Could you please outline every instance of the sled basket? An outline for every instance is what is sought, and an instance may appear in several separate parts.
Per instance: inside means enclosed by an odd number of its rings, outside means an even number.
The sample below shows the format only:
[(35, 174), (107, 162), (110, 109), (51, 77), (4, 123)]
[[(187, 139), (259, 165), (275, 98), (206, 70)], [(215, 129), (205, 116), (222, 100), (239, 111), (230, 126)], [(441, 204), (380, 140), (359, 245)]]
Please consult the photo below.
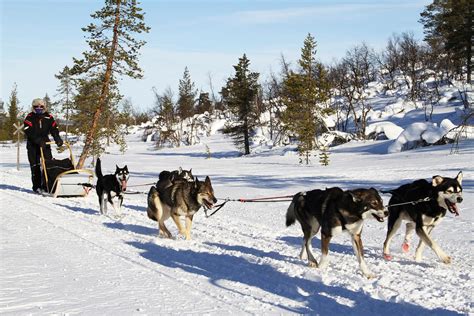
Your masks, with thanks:
[(86, 196), (92, 186), (92, 182), (94, 174), (91, 170), (81, 169), (71, 169), (73, 170), (66, 171), (58, 175), (58, 176), (54, 182), (50, 193), (55, 197), (67, 197), (82, 196)]
[(43, 174), (43, 180), (50, 196), (55, 197), (69, 197), (86, 196), (92, 186), (92, 182), (94, 175), (93, 170), (81, 169), (74, 169), (74, 160), (72, 155), (72, 151), (69, 144), (65, 143), (70, 152), (70, 158), (60, 159), (44, 159), (42, 148), (40, 149), (42, 162)]

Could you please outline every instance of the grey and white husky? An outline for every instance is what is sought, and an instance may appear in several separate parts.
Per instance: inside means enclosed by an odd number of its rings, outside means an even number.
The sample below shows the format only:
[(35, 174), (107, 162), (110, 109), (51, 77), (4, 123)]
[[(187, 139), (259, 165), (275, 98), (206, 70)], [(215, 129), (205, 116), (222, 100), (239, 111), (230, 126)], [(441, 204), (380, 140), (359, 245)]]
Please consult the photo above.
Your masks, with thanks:
[[(438, 175), (434, 176), (430, 182), (424, 179), (417, 180), (411, 183), (405, 184), (395, 189), (387, 192), (392, 194), (389, 204), (389, 208), (390, 214), (388, 220), (388, 229), (386, 238), (383, 248), (383, 252), (385, 260), (391, 260), (390, 249), (390, 245), (391, 241), (403, 220), (407, 220), (405, 237), (402, 247), (402, 252), (408, 252), (410, 247), (410, 241), (415, 232), (419, 236), (420, 240), (415, 253), (415, 261), (421, 261), (424, 245), (428, 245), (436, 254), (443, 263), (449, 264), (452, 260), (431, 237), (431, 232), (442, 220), (448, 211), (457, 216), (459, 215), (457, 204), (463, 202), (462, 193), (462, 172), (459, 172), (455, 178), (442, 177)], [(417, 201), (425, 198), (427, 201), (412, 204), (407, 202)]]
[[(155, 186), (151, 186), (148, 196), (147, 216), (151, 219), (158, 222), (159, 231), (159, 235), (168, 238), (172, 238), (172, 235), (165, 225), (165, 221), (171, 217), (175, 223), (180, 234), (185, 236), (186, 240), (192, 239), (190, 233), (194, 214), (203, 206), (207, 208), (212, 208), (217, 201), (214, 195), (214, 191), (209, 177), (205, 177), (205, 181), (199, 181), (196, 177), (194, 182), (184, 181), (179, 181), (172, 183), (168, 186), (159, 190)], [(185, 217), (185, 228), (183, 228), (180, 220), (181, 215)]]
[(192, 173), (192, 169), (188, 170), (184, 170), (180, 166), (178, 170), (170, 171), (166, 170), (162, 171), (159, 175), (159, 179), (156, 184), (156, 188), (160, 191), (165, 188), (171, 186), (173, 183), (182, 181), (193, 182), (195, 181), (194, 177)]
[[(360, 268), (364, 276), (370, 278), (375, 277), (368, 268), (364, 259), (364, 254), (361, 236), (364, 219), (372, 216), (380, 222), (384, 222), (384, 217), (388, 216), (388, 211), (384, 207), (383, 202), (377, 190), (372, 188), (368, 189), (343, 190), (337, 187), (321, 190), (318, 189), (306, 192), (301, 192), (294, 195), (293, 199), (287, 211), (286, 218), (286, 225), (289, 226), (295, 223), (296, 219), (300, 224), (303, 231), (304, 237), (302, 248), (300, 254), (301, 259), (308, 259), (308, 265), (311, 267), (317, 267), (324, 269), (329, 264), (329, 244), (332, 237), (337, 235), (344, 231), (350, 234), (352, 239), (353, 248), (358, 260)], [(321, 228), (321, 249), (322, 255), (319, 265), (312, 252), (311, 241)]]

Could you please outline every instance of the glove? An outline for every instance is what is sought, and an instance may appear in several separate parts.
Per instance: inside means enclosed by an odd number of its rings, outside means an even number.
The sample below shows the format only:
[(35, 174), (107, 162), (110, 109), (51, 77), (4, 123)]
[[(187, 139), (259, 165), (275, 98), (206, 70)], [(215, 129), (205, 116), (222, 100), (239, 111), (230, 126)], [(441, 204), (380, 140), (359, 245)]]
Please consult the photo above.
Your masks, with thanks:
[(46, 142), (44, 140), (40, 140), (39, 142), (39, 146), (43, 148), (47, 147), (46, 146)]
[(56, 142), (56, 145), (59, 147), (63, 146), (63, 140), (62, 139), (58, 139)]

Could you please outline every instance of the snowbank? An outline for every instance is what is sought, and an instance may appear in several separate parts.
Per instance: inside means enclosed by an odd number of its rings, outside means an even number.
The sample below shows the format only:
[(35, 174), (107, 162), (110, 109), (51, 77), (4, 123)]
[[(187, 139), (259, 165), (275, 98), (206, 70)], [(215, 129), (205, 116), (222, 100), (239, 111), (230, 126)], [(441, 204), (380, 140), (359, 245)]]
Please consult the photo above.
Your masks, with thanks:
[(439, 126), (435, 123), (427, 122), (422, 122), (414, 123), (408, 126), (397, 138), (393, 144), (388, 147), (388, 153), (393, 153), (411, 149), (428, 144), (434, 144), (446, 135), (449, 131), (456, 126), (448, 119), (444, 119)]
[(383, 133), (384, 133), (387, 138), (391, 140), (396, 139), (398, 138), (403, 131), (403, 129), (397, 125), (391, 122), (378, 122), (376, 123), (371, 124), (366, 128), (365, 135), (368, 136), (374, 133), (377, 135)]

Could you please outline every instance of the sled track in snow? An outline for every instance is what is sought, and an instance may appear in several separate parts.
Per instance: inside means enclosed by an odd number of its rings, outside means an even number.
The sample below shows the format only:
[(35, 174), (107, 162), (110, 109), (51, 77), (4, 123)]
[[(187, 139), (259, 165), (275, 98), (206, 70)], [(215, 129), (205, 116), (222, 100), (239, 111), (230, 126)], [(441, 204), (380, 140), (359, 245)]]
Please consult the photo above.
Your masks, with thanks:
[[(318, 305), (312, 296), (322, 292), (338, 295), (331, 288), (343, 288), (348, 298), (357, 301), (361, 296), (355, 293), (360, 289), (369, 297), (379, 297), (387, 303), (396, 300), (403, 303), (419, 304), (420, 299), (411, 297), (410, 292), (429, 294), (428, 298), (435, 307), (433, 293), (421, 284), (416, 284), (415, 279), (424, 278), (428, 273), (438, 282), (447, 282), (448, 291), (452, 291), (457, 279), (463, 279), (461, 270), (465, 263), (461, 262), (451, 267), (453, 271), (444, 276), (446, 270), (435, 260), (430, 260), (420, 266), (404, 256), (391, 263), (373, 259), (377, 254), (375, 248), (367, 247), (368, 262), (375, 272), (400, 273), (400, 280), (406, 283), (407, 293), (398, 291), (396, 281), (382, 278), (374, 281), (366, 281), (352, 271), (358, 267), (349, 244), (333, 245), (339, 249), (331, 254), (333, 266), (324, 275), (308, 267), (298, 257), (301, 236), (297, 233), (298, 245), (276, 238), (283, 230), (270, 231), (264, 226), (239, 217), (218, 215), (207, 220), (200, 214), (199, 222), (193, 227), (192, 236), (197, 237), (197, 241), (168, 240), (156, 237), (158, 231), (156, 223), (148, 219), (143, 211), (133, 207), (123, 207), (122, 212), (128, 215), (119, 223), (94, 213), (98, 206), (88, 201), (60, 203), (61, 199), (42, 197), (51, 201), (50, 206), (37, 202), (37, 197), (25, 192), (1, 191), (7, 195), (23, 201), (31, 207), (19, 211), (27, 213), (65, 232), (103, 252), (119, 258), (133, 266), (158, 274), (174, 282), (178, 282), (198, 293), (246, 313), (256, 313), (241, 302), (258, 301), (263, 311), (291, 311), (301, 313), (315, 312)], [(169, 267), (166, 263), (175, 261), (179, 264), (208, 268), (204, 278), (192, 278), (193, 270)], [(154, 243), (158, 250), (162, 248), (166, 257), (163, 267), (159, 260), (147, 258), (141, 255), (142, 250), (154, 252)], [(77, 229), (60, 222), (66, 220), (79, 222)], [(209, 283), (234, 294), (221, 295)], [(253, 296), (254, 284), (258, 284), (255, 290), (266, 292), (257, 297)], [(232, 269), (240, 272), (228, 279), (226, 273)], [(459, 291), (470, 290), (468, 285), (458, 283)], [(241, 296), (240, 305), (233, 302), (232, 295)], [(206, 253), (218, 259), (206, 263)], [(298, 300), (294, 288), (300, 288), (303, 294)], [(142, 201), (131, 199), (132, 204), (142, 205)], [(234, 266), (221, 268), (221, 264), (234, 264)], [(282, 235), (294, 238), (294, 232)], [(135, 225), (142, 230), (129, 229)], [(169, 226), (174, 228), (174, 223), (169, 220)], [(110, 237), (102, 240), (104, 233)], [(235, 288), (233, 282), (240, 283)], [(83, 209), (81, 213), (74, 208)], [(319, 255), (317, 247), (314, 254)], [(187, 252), (191, 257), (185, 258)], [(450, 246), (445, 248), (451, 252)], [(137, 244), (146, 246), (141, 248)], [(170, 273), (171, 269), (177, 273)]]
[[(73, 231), (64, 227), (64, 225), (58, 224), (53, 217), (61, 215), (55, 215), (42, 213), (43, 217), (28, 209), (23, 211), (56, 228), (60, 229), (66, 233), (74, 236), (83, 242), (89, 244), (103, 252), (119, 258), (134, 266), (144, 269), (163, 276), (173, 281), (182, 283), (195, 291), (231, 306), (238, 310), (248, 313), (253, 313), (256, 311), (247, 309), (244, 305), (235, 303), (228, 297), (214, 294), (212, 291), (205, 291), (193, 282), (186, 280), (186, 276), (182, 272), (174, 276), (167, 272), (161, 270), (157, 271), (157, 264), (150, 261), (144, 258), (135, 259), (131, 257), (120, 254), (125, 249), (121, 249), (115, 244), (101, 244), (93, 240), (101, 240), (102, 239), (93, 237), (105, 233), (102, 229), (97, 229), (97, 224), (104, 224), (104, 221), (96, 221), (90, 220), (75, 212), (68, 211), (67, 216), (73, 216), (75, 221), (79, 220), (82, 224), (86, 225), (89, 230), (86, 232), (92, 237), (85, 237), (79, 233)], [(284, 307), (275, 302), (270, 299), (256, 298), (249, 294), (245, 293), (238, 287), (234, 289), (228, 286), (219, 285), (217, 282), (215, 285), (233, 292), (234, 294), (246, 297), (250, 300), (258, 300), (262, 305), (266, 305), (268, 311), (273, 311), (277, 308), (282, 308), (292, 310), (290, 307)], [(44, 205), (22, 195), (30, 193), (22, 193), (18, 194), (2, 191), (6, 194), (17, 199), (24, 201), (32, 206), (30, 209), (45, 209)], [(219, 251), (229, 256), (233, 256), (237, 251), (227, 249), (223, 249), (211, 244), (204, 242), (200, 246), (211, 253)], [(245, 278), (266, 281), (270, 284), (274, 282), (271, 278), (248, 269), (245, 269)], [(129, 234), (121, 234), (117, 230), (116, 235), (124, 236), (127, 242), (136, 242), (145, 244), (152, 242), (146, 238), (131, 239)], [(268, 259), (257, 258), (253, 264), (264, 265), (269, 265)], [(64, 212), (65, 207), (51, 204), (52, 211)], [(126, 245), (122, 239), (121, 246), (127, 250), (135, 253), (133, 246)], [(281, 287), (294, 287), (294, 283), (281, 281)], [(269, 292), (268, 296), (278, 295), (279, 294)], [(136, 221), (138, 216), (129, 216), (127, 218), (134, 218)], [(135, 237), (144, 235), (132, 233)], [(188, 251), (193, 251), (191, 243)], [(181, 245), (176, 251), (183, 250)], [(227, 280), (231, 282), (238, 282), (238, 280)], [(54, 198), (44, 197), (40, 198), (48, 198), (54, 201)], [(232, 269), (240, 269), (237, 266)], [(252, 237), (245, 234), (247, 238)], [(168, 243), (167, 247), (172, 249)], [(142, 222), (139, 218), (137, 222)], [(211, 225), (210, 229), (215, 229)], [(125, 222), (120, 224), (127, 225)], [(164, 239), (165, 244), (168, 240)]]
[[(28, 210), (26, 212), (51, 225), (62, 230), (67, 233), (73, 235), (82, 241), (91, 245), (109, 254), (117, 257), (133, 265), (164, 276), (169, 279), (174, 281), (178, 280), (191, 288), (195, 291), (199, 292), (206, 296), (212, 297), (217, 300), (229, 305), (234, 306), (235, 308), (244, 312), (251, 312), (246, 310), (245, 311), (245, 306), (235, 304), (231, 301), (221, 298), (209, 291), (204, 291), (200, 288), (196, 286), (191, 282), (185, 280), (181, 277), (175, 277), (163, 271), (157, 271), (156, 267), (151, 267), (137, 260), (122, 255), (101, 245), (100, 244), (82, 236), (55, 223), (51, 220), (38, 215)], [(41, 208), (45, 208), (43, 205), (20, 195), (7, 192), (4, 191), (6, 194), (32, 204), (36, 205)], [(79, 216), (77, 216), (82, 222), (89, 224), (95, 224)], [(54, 208), (60, 208), (59, 206)]]

